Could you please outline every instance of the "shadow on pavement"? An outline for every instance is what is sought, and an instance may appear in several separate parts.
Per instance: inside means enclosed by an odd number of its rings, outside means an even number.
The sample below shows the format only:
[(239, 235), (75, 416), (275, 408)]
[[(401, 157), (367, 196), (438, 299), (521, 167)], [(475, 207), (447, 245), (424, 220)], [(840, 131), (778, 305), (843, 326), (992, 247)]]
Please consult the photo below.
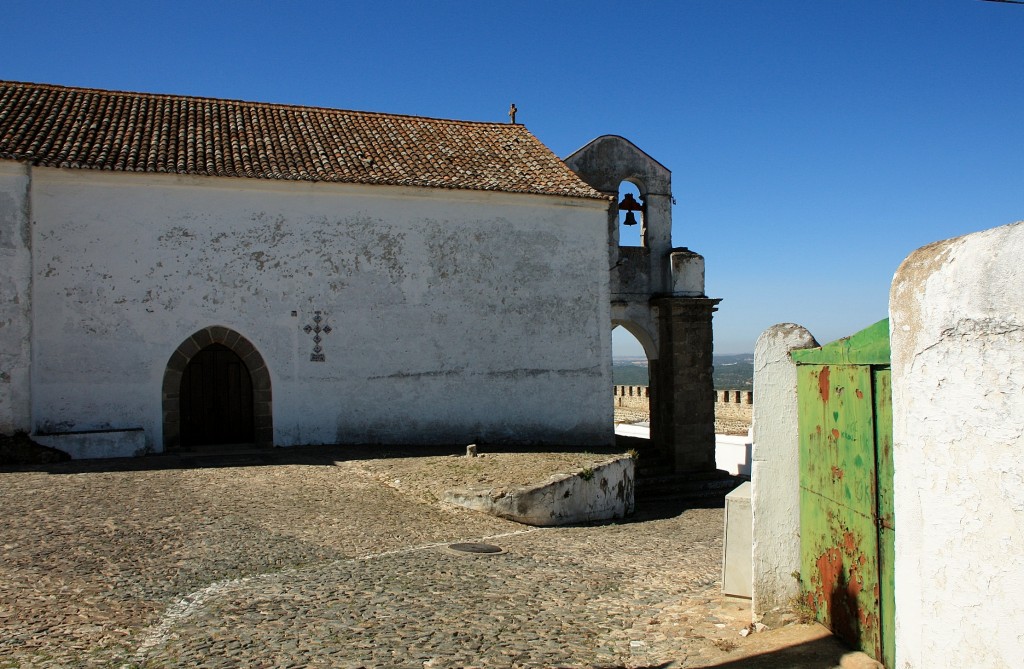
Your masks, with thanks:
[[(214, 446), (127, 458), (77, 460), (40, 464), (8, 465), (0, 466), (0, 472), (39, 472), (55, 474), (144, 471), (158, 470), (296, 465), (331, 466), (336, 462), (404, 457), (428, 457), (466, 454), (466, 444), (457, 445), (349, 445), (303, 446), (276, 448), (256, 448), (249, 445)], [(588, 453), (613, 455), (619, 453), (615, 446), (509, 446), (485, 444), (486, 452), (499, 453)]]
[(687, 510), (696, 509), (724, 508), (724, 496), (694, 500), (685, 498), (671, 499), (645, 500), (641, 498), (636, 500), (634, 514), (621, 522), (643, 522), (653, 520), (662, 520), (677, 517)]
[[(466, 445), (327, 445), (274, 448), (257, 448), (250, 445), (214, 446), (127, 458), (92, 459), (0, 466), (0, 473), (35, 472), (57, 475), (99, 473), (273, 466), (331, 466), (339, 462), (394, 458), (449, 456), (465, 454)], [(724, 507), (724, 498), (720, 495), (701, 498), (668, 496), (649, 500), (638, 494), (634, 515), (612, 522), (629, 523), (673, 518), (690, 509)], [(598, 455), (616, 455), (623, 452), (615, 446), (512, 446), (486, 444), (482, 447), (489, 453), (591, 453)]]
[[(667, 669), (677, 665), (673, 662), (660, 663), (662, 664), (637, 666), (638, 665), (628, 665), (632, 669)], [(627, 669), (626, 665), (597, 665), (592, 669)]]
[(843, 655), (852, 652), (840, 640), (826, 633), (825, 635), (800, 643), (794, 644), (716, 664), (696, 665), (702, 669), (829, 669), (839, 666)]

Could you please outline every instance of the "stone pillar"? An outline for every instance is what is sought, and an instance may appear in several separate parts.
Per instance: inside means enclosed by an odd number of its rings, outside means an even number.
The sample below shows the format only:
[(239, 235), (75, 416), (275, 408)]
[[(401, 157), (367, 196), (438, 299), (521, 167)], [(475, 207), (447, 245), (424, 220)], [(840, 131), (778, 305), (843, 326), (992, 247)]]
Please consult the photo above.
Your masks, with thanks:
[(649, 435), (648, 446), (658, 455), (659, 460), (670, 461), (673, 456), (672, 451), (660, 438), (661, 430), (664, 422), (659, 414), (659, 400), (661, 396), (660, 382), (661, 373), (658, 359), (648, 359), (648, 381)]
[(649, 261), (650, 291), (654, 294), (672, 292), (669, 260), (672, 249), (671, 240), (671, 195), (654, 193), (645, 193), (645, 223), (646, 233), (644, 243), (649, 252)]
[(789, 354), (793, 350), (818, 346), (809, 331), (798, 325), (787, 323), (773, 326), (760, 335), (755, 346), (754, 385), (758, 398), (753, 408), (752, 501), (753, 525), (752, 574), (752, 616), (757, 621), (774, 607), (787, 606), (798, 593), (800, 583), (791, 575), (800, 570), (799, 441), (796, 366)]
[(658, 422), (652, 422), (651, 433), (659, 448), (672, 454), (676, 473), (715, 470), (715, 458), (713, 360), (712, 315), (721, 299), (662, 297), (651, 299), (651, 305), (657, 309), (660, 347), (658, 365), (652, 370), (652, 381), (656, 372), (657, 381), (652, 384), (652, 417), (658, 415)]

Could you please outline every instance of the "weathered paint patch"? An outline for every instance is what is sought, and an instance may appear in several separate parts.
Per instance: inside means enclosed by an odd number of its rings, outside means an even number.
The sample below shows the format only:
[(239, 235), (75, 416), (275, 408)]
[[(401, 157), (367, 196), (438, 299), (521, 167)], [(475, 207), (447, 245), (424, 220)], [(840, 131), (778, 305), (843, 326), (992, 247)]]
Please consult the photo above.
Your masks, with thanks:
[(830, 395), (830, 369), (827, 365), (822, 367), (818, 375), (818, 390), (822, 403), (828, 403)]

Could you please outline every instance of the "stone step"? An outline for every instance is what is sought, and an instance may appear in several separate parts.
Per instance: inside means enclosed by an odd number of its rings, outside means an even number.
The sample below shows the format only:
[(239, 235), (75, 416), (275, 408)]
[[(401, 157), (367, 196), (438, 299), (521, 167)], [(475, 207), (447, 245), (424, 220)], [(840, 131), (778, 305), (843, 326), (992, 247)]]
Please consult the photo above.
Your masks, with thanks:
[(705, 500), (723, 497), (747, 480), (742, 477), (735, 477), (721, 470), (715, 470), (710, 472), (699, 472), (673, 475), (653, 476), (638, 476), (635, 486), (635, 496), (637, 500), (676, 499)]
[(650, 457), (640, 457), (637, 461), (637, 465), (636, 470), (638, 479), (648, 479), (659, 478), (665, 476), (665, 472), (670, 472), (673, 468), (673, 463), (667, 459), (653, 459)]

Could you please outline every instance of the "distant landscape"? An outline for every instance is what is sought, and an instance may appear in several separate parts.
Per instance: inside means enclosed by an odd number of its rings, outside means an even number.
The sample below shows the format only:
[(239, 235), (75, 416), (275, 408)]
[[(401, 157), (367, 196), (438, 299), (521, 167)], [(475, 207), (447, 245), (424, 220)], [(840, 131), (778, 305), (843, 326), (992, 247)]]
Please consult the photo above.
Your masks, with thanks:
[[(713, 356), (714, 372), (713, 376), (715, 389), (753, 389), (753, 353), (749, 354), (717, 355)], [(646, 357), (618, 357), (613, 360), (613, 379), (615, 385), (636, 385), (645, 386), (650, 384)]]

